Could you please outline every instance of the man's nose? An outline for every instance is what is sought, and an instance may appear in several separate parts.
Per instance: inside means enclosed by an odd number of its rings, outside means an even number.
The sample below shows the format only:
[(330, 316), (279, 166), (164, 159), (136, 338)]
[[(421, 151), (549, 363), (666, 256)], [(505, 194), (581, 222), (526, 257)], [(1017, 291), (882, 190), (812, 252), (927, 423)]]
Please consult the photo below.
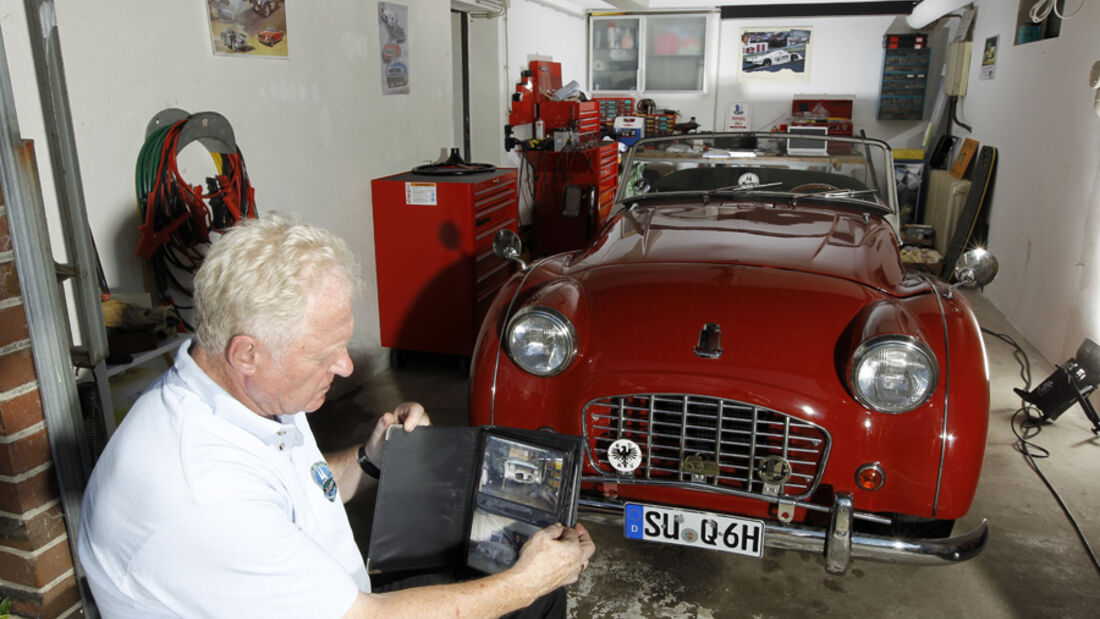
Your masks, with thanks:
[(344, 377), (347, 377), (351, 375), (354, 367), (354, 365), (347, 348), (345, 347), (340, 355), (334, 363), (332, 370), (334, 374)]

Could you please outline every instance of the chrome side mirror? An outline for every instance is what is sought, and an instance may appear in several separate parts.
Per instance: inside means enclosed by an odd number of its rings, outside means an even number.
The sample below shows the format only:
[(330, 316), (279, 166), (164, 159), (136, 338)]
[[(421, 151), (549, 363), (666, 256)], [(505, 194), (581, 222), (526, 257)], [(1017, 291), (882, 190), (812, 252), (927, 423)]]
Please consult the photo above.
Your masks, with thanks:
[(948, 298), (956, 288), (964, 286), (969, 288), (984, 287), (995, 279), (999, 269), (999, 263), (993, 254), (984, 249), (973, 249), (963, 254), (956, 264), (953, 272), (957, 282), (950, 287), (947, 293)]
[(517, 263), (521, 271), (527, 270), (527, 264), (521, 259), (522, 247), (522, 243), (517, 233), (509, 229), (501, 229), (495, 236), (493, 242), (493, 252), (497, 257), (507, 261), (512, 261)]

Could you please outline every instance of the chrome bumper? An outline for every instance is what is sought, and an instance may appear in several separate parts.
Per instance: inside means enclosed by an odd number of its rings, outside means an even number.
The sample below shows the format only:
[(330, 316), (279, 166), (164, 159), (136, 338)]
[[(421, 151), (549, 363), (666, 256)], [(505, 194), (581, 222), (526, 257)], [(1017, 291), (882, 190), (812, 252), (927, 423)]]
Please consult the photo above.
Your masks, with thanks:
[[(854, 533), (852, 529), (852, 503), (850, 495), (839, 494), (833, 506), (831, 522), (827, 529), (794, 524), (765, 522), (764, 547), (815, 553), (825, 556), (826, 571), (835, 574), (844, 574), (852, 558), (895, 563), (926, 565), (945, 565), (965, 561), (976, 556), (984, 549), (988, 536), (988, 523), (983, 519), (973, 530), (947, 538), (935, 539), (906, 539)], [(618, 525), (622, 524), (623, 503), (582, 498), (579, 507), (585, 514), (617, 517)]]

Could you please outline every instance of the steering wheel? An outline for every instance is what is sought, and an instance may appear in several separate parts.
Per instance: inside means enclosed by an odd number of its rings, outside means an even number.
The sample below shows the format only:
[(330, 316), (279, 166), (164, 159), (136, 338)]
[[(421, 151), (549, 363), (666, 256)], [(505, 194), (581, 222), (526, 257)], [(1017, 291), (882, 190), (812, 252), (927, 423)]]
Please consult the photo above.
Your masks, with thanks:
[(428, 164), (417, 166), (412, 169), (412, 173), (420, 175), (443, 176), (452, 176), (492, 172), (496, 170), (496, 166), (491, 164), (481, 163), (444, 162), (436, 164)]
[(839, 191), (839, 188), (833, 185), (825, 183), (806, 183), (795, 187), (790, 191), (793, 193), (819, 193), (824, 192)]

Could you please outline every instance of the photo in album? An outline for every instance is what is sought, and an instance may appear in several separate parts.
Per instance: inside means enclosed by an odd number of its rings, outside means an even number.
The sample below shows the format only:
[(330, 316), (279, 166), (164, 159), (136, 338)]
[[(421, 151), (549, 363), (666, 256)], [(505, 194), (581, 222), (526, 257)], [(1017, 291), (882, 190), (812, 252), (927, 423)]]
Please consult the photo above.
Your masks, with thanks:
[(558, 509), (562, 497), (563, 473), (566, 462), (566, 452), (497, 436), (489, 435), (486, 439), (480, 464), (470, 528), (467, 565), (490, 574), (501, 571), (514, 563), (523, 544), (537, 530), (559, 521)]

